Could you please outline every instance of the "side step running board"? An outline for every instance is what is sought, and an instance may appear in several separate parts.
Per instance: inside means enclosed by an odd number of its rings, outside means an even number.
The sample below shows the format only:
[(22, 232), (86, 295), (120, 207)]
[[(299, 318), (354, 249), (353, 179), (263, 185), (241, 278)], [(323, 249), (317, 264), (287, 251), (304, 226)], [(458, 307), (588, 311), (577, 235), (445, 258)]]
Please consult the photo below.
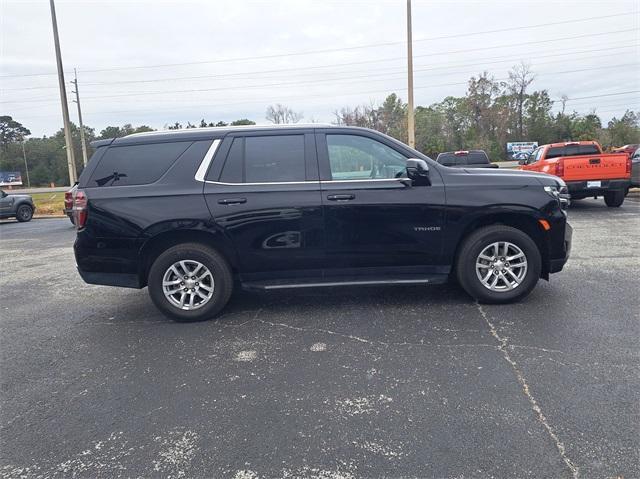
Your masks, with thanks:
[(257, 290), (271, 290), (301, 288), (335, 287), (338, 286), (358, 286), (381, 285), (404, 285), (437, 284), (446, 282), (446, 275), (438, 275), (440, 276), (426, 277), (386, 278), (351, 278), (347, 279), (331, 278), (308, 280), (301, 279), (301, 280), (264, 281), (244, 282), (242, 284), (243, 288)]

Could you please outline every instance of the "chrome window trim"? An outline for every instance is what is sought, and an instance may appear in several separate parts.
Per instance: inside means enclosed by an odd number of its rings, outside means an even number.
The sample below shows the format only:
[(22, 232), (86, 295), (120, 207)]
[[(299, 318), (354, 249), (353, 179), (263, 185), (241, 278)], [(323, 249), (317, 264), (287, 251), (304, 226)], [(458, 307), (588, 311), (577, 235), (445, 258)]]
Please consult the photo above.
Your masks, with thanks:
[(284, 182), (255, 182), (237, 183), (223, 182), (208, 180), (204, 181), (210, 184), (214, 184), (230, 186), (252, 186), (275, 185), (287, 185), (304, 184), (319, 183), (319, 180), (300, 181)]
[(364, 182), (399, 182), (407, 178), (390, 178), (386, 179), (372, 179), (350, 180), (311, 180), (303, 181), (281, 182), (259, 182), (235, 183), (223, 182), (208, 180), (204, 180), (205, 183), (233, 186), (252, 186), (275, 185), (284, 185), (307, 184), (320, 183), (318, 184), (329, 183), (341, 183)]
[(215, 139), (207, 151), (194, 177), (196, 181), (202, 182), (206, 182), (205, 177), (208, 170), (213, 157), (219, 146), (222, 140), (220, 139)]

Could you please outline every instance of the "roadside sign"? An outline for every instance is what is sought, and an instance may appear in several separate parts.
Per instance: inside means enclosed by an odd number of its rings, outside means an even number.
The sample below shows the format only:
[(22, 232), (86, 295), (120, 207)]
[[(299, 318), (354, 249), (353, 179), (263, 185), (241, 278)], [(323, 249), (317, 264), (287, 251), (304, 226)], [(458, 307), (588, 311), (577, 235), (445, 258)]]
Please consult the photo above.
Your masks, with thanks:
[(0, 171), (0, 186), (19, 186), (23, 184), (20, 172), (14, 172)]
[(507, 154), (511, 155), (512, 154), (522, 152), (529, 152), (533, 150), (538, 147), (538, 142), (507, 142)]

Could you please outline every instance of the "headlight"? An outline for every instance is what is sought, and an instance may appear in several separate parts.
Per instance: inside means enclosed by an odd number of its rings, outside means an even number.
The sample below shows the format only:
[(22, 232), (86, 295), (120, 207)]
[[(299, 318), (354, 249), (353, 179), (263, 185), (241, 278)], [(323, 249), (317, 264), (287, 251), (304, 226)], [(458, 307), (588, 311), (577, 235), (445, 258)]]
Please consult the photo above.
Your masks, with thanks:
[(549, 195), (556, 199), (560, 202), (562, 208), (565, 209), (569, 206), (570, 202), (570, 195), (568, 189), (566, 185), (561, 185), (559, 186), (545, 186), (544, 189)]

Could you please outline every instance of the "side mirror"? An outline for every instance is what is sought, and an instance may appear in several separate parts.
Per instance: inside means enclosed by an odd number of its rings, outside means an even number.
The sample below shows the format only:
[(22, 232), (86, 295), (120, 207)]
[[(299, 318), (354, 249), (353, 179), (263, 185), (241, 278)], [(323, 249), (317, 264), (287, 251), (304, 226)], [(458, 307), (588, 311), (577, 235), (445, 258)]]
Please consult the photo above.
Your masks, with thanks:
[(411, 158), (406, 161), (407, 176), (411, 179), (419, 184), (430, 184), (429, 175), (429, 167), (426, 161), (419, 159), (415, 158)]

